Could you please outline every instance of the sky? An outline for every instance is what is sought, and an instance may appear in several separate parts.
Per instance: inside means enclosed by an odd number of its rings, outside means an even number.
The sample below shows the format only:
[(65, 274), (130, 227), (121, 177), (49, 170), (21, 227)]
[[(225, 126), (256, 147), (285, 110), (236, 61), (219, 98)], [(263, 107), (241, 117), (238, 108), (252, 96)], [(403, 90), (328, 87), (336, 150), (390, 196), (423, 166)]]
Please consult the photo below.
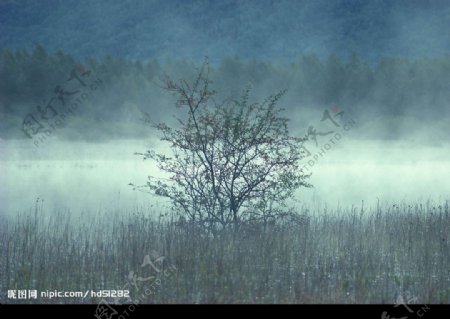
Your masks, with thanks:
[(450, 2), (439, 0), (331, 0), (299, 1), (248, 0), (244, 1), (226, 0), (114, 0), (110, 1), (64, 0), (0, 0), (0, 47), (17, 48), (32, 48), (38, 43), (52, 51), (62, 50), (78, 57), (114, 55), (132, 59), (189, 59), (198, 61), (208, 55), (212, 61), (219, 60), (224, 56), (238, 56), (244, 59), (280, 60), (284, 61), (295, 60), (299, 55), (314, 53), (324, 58), (333, 52), (345, 57), (354, 51), (368, 61), (377, 61), (381, 56), (432, 57), (448, 54), (450, 43), (442, 34), (442, 30), (450, 30)]

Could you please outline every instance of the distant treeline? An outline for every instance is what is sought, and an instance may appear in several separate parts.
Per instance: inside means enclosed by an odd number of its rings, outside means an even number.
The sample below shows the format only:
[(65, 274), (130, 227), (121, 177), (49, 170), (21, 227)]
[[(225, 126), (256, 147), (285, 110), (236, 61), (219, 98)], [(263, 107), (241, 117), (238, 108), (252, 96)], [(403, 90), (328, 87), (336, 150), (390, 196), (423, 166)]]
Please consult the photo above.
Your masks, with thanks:
[[(130, 125), (138, 122), (140, 110), (150, 113), (156, 120), (172, 113), (173, 100), (158, 86), (165, 75), (178, 79), (191, 79), (198, 65), (186, 60), (146, 61), (129, 61), (109, 56), (102, 59), (88, 58), (83, 61), (78, 61), (68, 53), (60, 52), (50, 54), (41, 46), (36, 46), (33, 51), (0, 49), (0, 112), (1, 116), (0, 137), (27, 137), (21, 131), (24, 118), (32, 113), (37, 121), (42, 114), (37, 111), (38, 106), (44, 108), (52, 101), (54, 110), (62, 109), (64, 103), (56, 103), (63, 98), (70, 104), (70, 91), (64, 91), (65, 85), (76, 76), (85, 76), (101, 80), (102, 86), (73, 114), (67, 129), (61, 131), (61, 136), (68, 138), (93, 138), (103, 136), (139, 136), (141, 129), (130, 130)], [(211, 66), (211, 77), (214, 82), (213, 87), (223, 97), (235, 97), (250, 83), (258, 100), (281, 89), (288, 89), (284, 106), (289, 110), (298, 110), (302, 107), (326, 107), (337, 104), (353, 111), (359, 117), (375, 114), (385, 116), (417, 116), (437, 119), (447, 112), (450, 99), (450, 55), (441, 58), (412, 60), (403, 58), (384, 58), (376, 65), (369, 65), (354, 54), (345, 61), (334, 55), (323, 61), (314, 55), (302, 56), (290, 64), (255, 60), (242, 60), (237, 57), (225, 57), (220, 64)]]

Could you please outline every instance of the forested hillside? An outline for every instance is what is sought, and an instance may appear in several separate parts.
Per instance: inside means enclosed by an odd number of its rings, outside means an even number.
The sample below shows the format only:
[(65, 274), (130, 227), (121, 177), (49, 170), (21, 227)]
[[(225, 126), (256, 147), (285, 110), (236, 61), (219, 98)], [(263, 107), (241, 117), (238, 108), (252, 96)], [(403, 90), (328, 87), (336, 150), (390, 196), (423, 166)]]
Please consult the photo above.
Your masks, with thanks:
[[(49, 53), (43, 46), (36, 46), (33, 51), (1, 49), (0, 54), (0, 112), (2, 120), (0, 138), (27, 138), (21, 129), (25, 115), (32, 113), (37, 121), (40, 115), (37, 108), (51, 105), (57, 112), (68, 106), (73, 98), (69, 93), (76, 92), (76, 88), (61, 90), (71, 84), (75, 73), (81, 77), (84, 71), (93, 80), (102, 81), (99, 86), (66, 121), (67, 128), (57, 133), (60, 137), (78, 139), (126, 137), (138, 137), (143, 135), (143, 125), (138, 125), (143, 111), (151, 114), (154, 120), (166, 118), (173, 113), (173, 99), (162, 91), (159, 86), (166, 75), (176, 78), (190, 79), (195, 72), (196, 63), (186, 60), (161, 60), (150, 59), (146, 62), (134, 61), (108, 56), (101, 59), (90, 58), (79, 60), (64, 52)], [(236, 98), (247, 84), (251, 84), (256, 98), (283, 89), (289, 89), (283, 101), (283, 106), (290, 111), (305, 112), (312, 109), (329, 107), (333, 104), (352, 112), (352, 116), (367, 121), (379, 116), (410, 117), (428, 121), (440, 120), (449, 114), (450, 88), (450, 56), (432, 59), (382, 58), (378, 64), (371, 66), (355, 54), (348, 59), (341, 59), (335, 54), (323, 60), (314, 55), (299, 56), (293, 63), (280, 63), (258, 60), (243, 61), (236, 57), (225, 57), (219, 63), (211, 65), (211, 77), (214, 81), (213, 85), (219, 96)], [(63, 105), (62, 97), (66, 98), (67, 105)]]

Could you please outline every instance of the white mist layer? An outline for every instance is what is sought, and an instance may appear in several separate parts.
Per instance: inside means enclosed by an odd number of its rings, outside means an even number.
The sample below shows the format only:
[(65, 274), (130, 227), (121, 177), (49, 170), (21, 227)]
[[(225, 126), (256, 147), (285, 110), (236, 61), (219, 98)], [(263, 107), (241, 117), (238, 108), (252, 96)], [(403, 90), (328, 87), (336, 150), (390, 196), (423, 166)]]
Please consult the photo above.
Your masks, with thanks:
[[(33, 210), (37, 199), (44, 199), (43, 208), (48, 211), (69, 210), (74, 213), (86, 211), (93, 213), (113, 210), (142, 211), (158, 212), (160, 207), (167, 207), (166, 201), (138, 191), (133, 191), (130, 182), (140, 186), (146, 183), (147, 176), (164, 177), (151, 162), (143, 160), (133, 152), (143, 152), (156, 143), (139, 140), (119, 140), (101, 144), (81, 142), (63, 142), (52, 140), (38, 148), (28, 141), (0, 141), (0, 214), (14, 215), (24, 211)], [(383, 203), (415, 203), (429, 200), (444, 201), (450, 198), (450, 147), (444, 146), (413, 145), (414, 143), (377, 141), (353, 141), (344, 137), (338, 143), (318, 157), (312, 166), (307, 164), (317, 152), (303, 161), (312, 174), (310, 181), (315, 188), (301, 189), (297, 192), (296, 199), (302, 204), (315, 209), (360, 206), (364, 200), (365, 208), (374, 207), (379, 199)]]

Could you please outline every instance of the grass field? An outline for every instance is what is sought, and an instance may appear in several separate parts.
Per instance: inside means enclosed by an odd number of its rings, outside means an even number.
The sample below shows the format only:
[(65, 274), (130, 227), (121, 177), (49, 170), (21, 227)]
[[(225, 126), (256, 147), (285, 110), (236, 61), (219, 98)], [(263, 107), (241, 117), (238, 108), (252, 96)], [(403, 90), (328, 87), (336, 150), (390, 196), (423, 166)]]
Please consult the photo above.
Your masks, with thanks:
[[(399, 295), (409, 298), (416, 303), (450, 303), (450, 224), (449, 203), (427, 203), (420, 204), (404, 204), (374, 208), (371, 212), (359, 208), (343, 211), (301, 212), (299, 220), (271, 227), (265, 230), (257, 225), (243, 229), (238, 233), (226, 232), (217, 238), (211, 238), (192, 225), (174, 222), (170, 219), (152, 218), (139, 212), (133, 213), (106, 212), (75, 218), (68, 212), (54, 212), (46, 214), (38, 209), (7, 219), (0, 228), (1, 303), (98, 303), (102, 297), (44, 298), (38, 297), (34, 300), (7, 299), (7, 290), (34, 289), (38, 291), (75, 291), (128, 289), (133, 302), (147, 303), (394, 303)], [(149, 257), (153, 265), (144, 261)]]

